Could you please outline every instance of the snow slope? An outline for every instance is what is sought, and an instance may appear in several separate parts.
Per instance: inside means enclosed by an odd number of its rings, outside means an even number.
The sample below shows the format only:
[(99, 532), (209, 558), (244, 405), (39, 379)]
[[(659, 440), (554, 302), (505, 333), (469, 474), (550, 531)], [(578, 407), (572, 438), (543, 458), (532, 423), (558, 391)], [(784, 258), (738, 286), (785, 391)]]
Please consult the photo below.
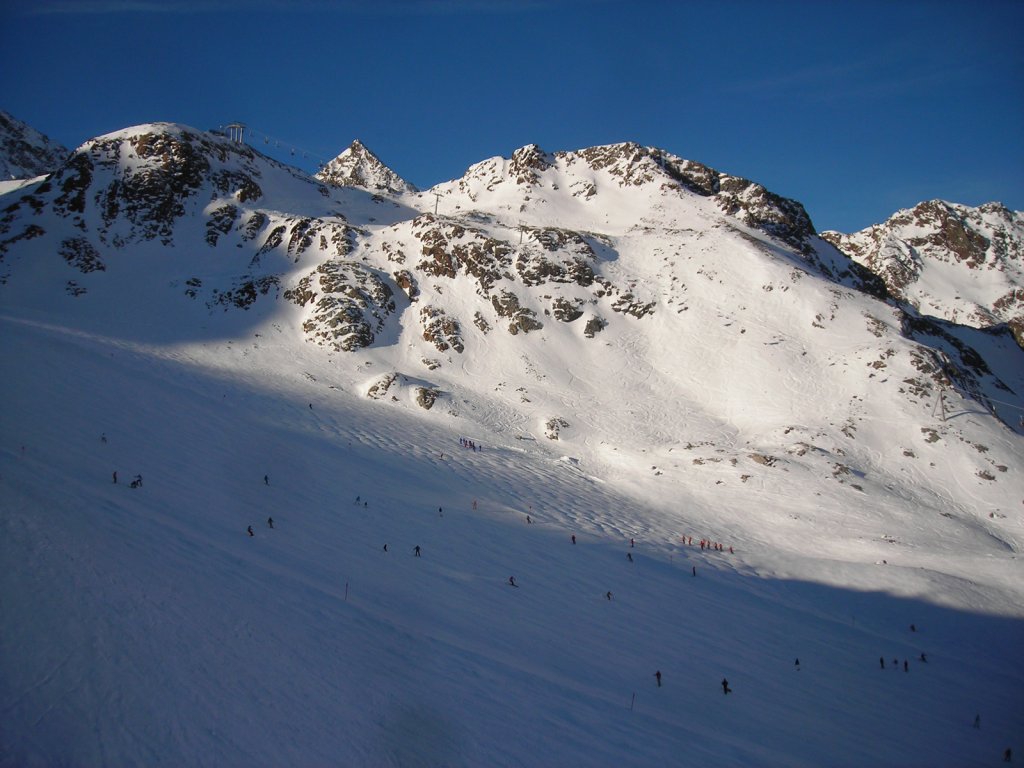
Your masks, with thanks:
[(922, 313), (977, 327), (986, 327), (1007, 322), (1021, 341), (1024, 328), (1024, 296), (1020, 288), (1024, 275), (1024, 213), (1011, 211), (996, 202), (972, 207), (935, 200), (896, 213), (885, 222), (853, 234), (825, 233), (825, 237), (858, 261), (880, 275), (893, 295), (911, 303)]
[[(10, 372), (0, 383), (0, 483), (5, 631), (0, 638), (0, 764), (423, 765), (989, 765), (1024, 732), (1021, 434), (1014, 429), (1024, 372), (1013, 338), (926, 322), (861, 290), (869, 283), (800, 221), (799, 209), (704, 169), (706, 188), (694, 193), (689, 162), (631, 145), (552, 155), (531, 147), (427, 192), (377, 198), (357, 188), (333, 189), (217, 139), (177, 126), (144, 126), (100, 139), (50, 179), (5, 196), (5, 282), (0, 287), (0, 352)], [(55, 255), (74, 239), (90, 242), (96, 260)], [(359, 328), (332, 336), (339, 317)], [(318, 299), (287, 300), (304, 286)]]
[[(18, 119), (0, 109), (0, 179), (5, 185), (10, 178), (17, 180), (31, 178), (52, 172), (62, 163), (69, 153), (67, 149)], [(0, 191), (8, 191), (0, 186)]]

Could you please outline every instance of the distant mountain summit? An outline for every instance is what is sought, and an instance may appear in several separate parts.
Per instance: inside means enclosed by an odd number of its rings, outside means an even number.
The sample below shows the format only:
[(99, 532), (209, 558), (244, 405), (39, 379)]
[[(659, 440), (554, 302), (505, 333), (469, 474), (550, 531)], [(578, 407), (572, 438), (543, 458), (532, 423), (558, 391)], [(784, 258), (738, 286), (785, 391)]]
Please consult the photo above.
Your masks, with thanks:
[[(223, 313), (251, 312), (251, 323), (271, 321), (329, 352), (373, 351), (387, 367), (369, 391), (394, 397), (392, 385), (442, 394), (467, 385), (456, 374), (496, 357), (518, 361), (538, 343), (561, 348), (576, 368), (620, 368), (625, 360), (605, 358), (626, 337), (643, 340), (638, 369), (666, 372), (664, 400), (683, 400), (721, 420), (717, 388), (742, 402), (793, 389), (794, 376), (814, 382), (835, 363), (834, 346), (859, 349), (858, 387), (886, 384), (890, 406), (902, 412), (950, 385), (994, 411), (1009, 391), (1024, 391), (1019, 349), (1007, 332), (988, 334), (926, 318), (893, 297), (894, 289), (844, 251), (854, 241), (821, 239), (802, 205), (752, 182), (654, 148), (625, 143), (550, 153), (533, 144), (471, 166), (463, 176), (419, 194), (357, 141), (314, 178), (224, 136), (172, 123), (154, 123), (107, 134), (82, 144), (52, 175), (7, 193), (0, 209), (0, 300), (39, 302), (50, 312), (77, 313), (106, 302), (139, 304), (131, 331), (158, 315), (163, 337), (189, 337)], [(1019, 218), (1003, 209), (932, 206), (915, 213), (908, 228), (877, 237), (928, 254), (931, 271), (966, 261), (995, 280), (990, 299), (1019, 296)], [(546, 437), (567, 432), (564, 402), (543, 402), (541, 393), (524, 394), (514, 405), (524, 423), (540, 419)], [(769, 351), (778, 359), (770, 369), (759, 365)], [(980, 234), (962, 224), (977, 217)]]
[(510, 182), (520, 186), (552, 186), (565, 189), (571, 197), (584, 201), (590, 200), (600, 191), (600, 182), (613, 180), (619, 189), (645, 187), (677, 193), (687, 193), (713, 199), (720, 210), (750, 227), (761, 231), (805, 253), (810, 252), (809, 238), (816, 234), (810, 218), (801, 203), (772, 193), (754, 182), (717, 171), (700, 163), (685, 159), (655, 147), (644, 147), (632, 141), (550, 154), (533, 143), (515, 150), (510, 159), (491, 158), (471, 166), (457, 183), (459, 191), (470, 194), (475, 198), (486, 192), (495, 192), (501, 183)]
[(1011, 327), (1019, 343), (1024, 341), (1024, 213), (1011, 211), (996, 201), (975, 208), (934, 199), (896, 213), (885, 222), (848, 235), (832, 232), (823, 233), (822, 237), (882, 278), (893, 296), (912, 305), (922, 313), (978, 328), (985, 328), (1004, 323)]
[(43, 134), (5, 112), (0, 110), (0, 180), (31, 178), (49, 173), (59, 167), (70, 152), (65, 147), (51, 140)]
[(417, 192), (416, 188), (407, 182), (389, 168), (371, 151), (356, 138), (350, 146), (322, 169), (315, 177), (319, 180), (330, 185), (362, 188), (374, 193), (391, 194), (408, 194)]

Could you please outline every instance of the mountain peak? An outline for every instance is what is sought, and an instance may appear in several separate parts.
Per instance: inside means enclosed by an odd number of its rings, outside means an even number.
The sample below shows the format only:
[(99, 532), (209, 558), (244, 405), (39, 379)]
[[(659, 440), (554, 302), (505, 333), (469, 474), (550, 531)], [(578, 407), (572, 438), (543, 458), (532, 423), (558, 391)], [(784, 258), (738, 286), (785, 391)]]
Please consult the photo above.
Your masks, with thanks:
[(536, 184), (539, 180), (538, 174), (554, 166), (555, 158), (547, 153), (536, 144), (530, 144), (513, 151), (509, 167), (509, 174), (520, 184)]
[(316, 176), (319, 181), (336, 186), (358, 187), (375, 193), (396, 194), (415, 193), (416, 189), (388, 167), (358, 139), (354, 139), (348, 148), (327, 164)]
[(0, 110), (0, 179), (25, 179), (47, 174), (57, 169), (68, 155), (69, 151), (43, 134), (5, 112)]
[(853, 259), (882, 277), (892, 295), (911, 304), (922, 313), (979, 328), (1007, 323), (1024, 346), (1024, 297), (1019, 287), (1024, 277), (1024, 214), (1010, 210), (997, 201), (974, 207), (938, 200), (930, 200), (897, 212), (884, 222), (852, 234), (825, 233), (825, 238)]

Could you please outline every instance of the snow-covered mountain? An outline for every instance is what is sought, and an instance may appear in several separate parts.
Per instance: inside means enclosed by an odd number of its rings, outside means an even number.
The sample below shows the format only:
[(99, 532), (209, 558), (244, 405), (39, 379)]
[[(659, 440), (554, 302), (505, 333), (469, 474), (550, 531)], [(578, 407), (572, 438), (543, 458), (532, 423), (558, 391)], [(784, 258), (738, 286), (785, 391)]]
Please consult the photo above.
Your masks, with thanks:
[(333, 160), (326, 164), (322, 170), (316, 174), (316, 178), (326, 183), (338, 186), (353, 186), (376, 192), (391, 194), (413, 193), (418, 190), (381, 162), (379, 158), (368, 149), (357, 139), (344, 151)]
[(977, 328), (986, 328), (1003, 323), (1010, 325), (1020, 344), (1024, 343), (1024, 213), (1011, 211), (998, 203), (972, 207), (935, 200), (896, 213), (885, 222), (848, 235), (828, 231), (823, 237), (882, 278), (892, 295), (911, 304), (922, 313)]
[(334, 173), (312, 178), (225, 137), (167, 123), (110, 133), (79, 146), (53, 174), (0, 198), (0, 354), (15, 374), (2, 379), (3, 604), (13, 631), (0, 636), (0, 698), (7, 716), (0, 762), (424, 765), (986, 765), (1021, 729), (1024, 500), (1024, 353), (1007, 329), (963, 326), (903, 303), (880, 278), (817, 234), (804, 208), (755, 184), (655, 148), (626, 143), (551, 154), (534, 145), (471, 166), (462, 177), (418, 193), (358, 143), (341, 155)]
[(28, 179), (49, 173), (56, 169), (69, 154), (68, 150), (33, 128), (3, 111), (0, 111), (0, 180), (19, 179)]

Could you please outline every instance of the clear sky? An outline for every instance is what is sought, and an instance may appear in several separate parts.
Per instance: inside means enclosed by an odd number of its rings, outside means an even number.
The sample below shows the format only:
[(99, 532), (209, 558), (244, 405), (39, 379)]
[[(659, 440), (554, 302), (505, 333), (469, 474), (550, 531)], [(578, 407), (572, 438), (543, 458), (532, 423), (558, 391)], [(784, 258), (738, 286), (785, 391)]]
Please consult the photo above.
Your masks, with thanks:
[(148, 121), (174, 121), (205, 129), (240, 120), (255, 129), (257, 148), (297, 147), (296, 164), (312, 169), (358, 138), (399, 174), (421, 188), (459, 176), (470, 164), (532, 143), (554, 152), (629, 140), (657, 147), (762, 184), (805, 205), (817, 228), (853, 231), (883, 220), (895, 211), (934, 197), (974, 205), (996, 199), (1016, 210), (1024, 209), (1024, 3), (1017, 0), (846, 2), (655, 2), (640, 0), (312, 0), (0, 0), (0, 107), (70, 148), (91, 137)]

